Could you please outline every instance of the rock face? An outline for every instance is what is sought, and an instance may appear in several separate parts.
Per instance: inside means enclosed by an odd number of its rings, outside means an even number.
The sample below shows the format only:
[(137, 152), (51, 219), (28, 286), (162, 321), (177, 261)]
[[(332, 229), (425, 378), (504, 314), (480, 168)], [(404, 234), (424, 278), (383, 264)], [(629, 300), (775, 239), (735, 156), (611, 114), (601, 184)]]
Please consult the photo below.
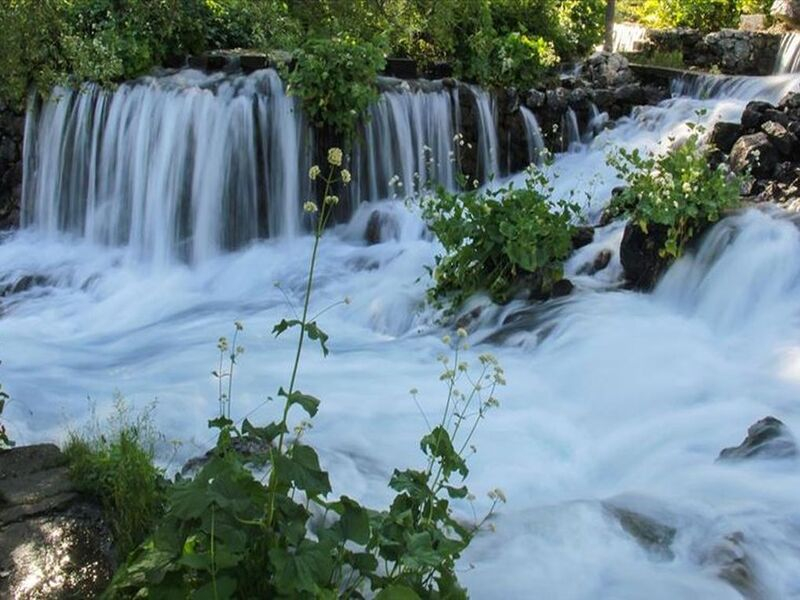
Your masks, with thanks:
[(729, 161), (733, 170), (739, 173), (750, 173), (757, 178), (769, 178), (774, 172), (778, 162), (778, 154), (766, 133), (762, 132), (740, 137), (732, 148)]
[(776, 54), (781, 43), (781, 35), (767, 32), (726, 29), (703, 36), (701, 32), (691, 29), (679, 28), (677, 29), (655, 30), (649, 31), (646, 38), (640, 45), (639, 51), (644, 55), (651, 55), (655, 53), (680, 53), (685, 66), (703, 69), (715, 68), (726, 74), (741, 75), (767, 75), (772, 73)]
[(777, 19), (788, 23), (794, 25), (800, 24), (800, 2), (797, 0), (775, 0), (772, 5), (770, 10), (770, 14)]
[(676, 529), (638, 512), (607, 503), (604, 507), (617, 520), (624, 531), (636, 540), (639, 545), (655, 558), (666, 560), (671, 560), (675, 557), (671, 547), (677, 533)]
[(635, 81), (635, 77), (631, 71), (629, 63), (627, 59), (621, 55), (613, 53), (603, 52), (595, 52), (586, 62), (583, 67), (582, 72), (583, 76), (594, 85), (603, 88), (620, 86)]
[(659, 249), (663, 246), (667, 236), (667, 230), (664, 226), (655, 225), (650, 227), (648, 233), (644, 233), (637, 224), (629, 222), (625, 229), (620, 247), (620, 259), (628, 284), (634, 289), (645, 291), (652, 289), (669, 264), (669, 260), (659, 255)]
[(0, 230), (18, 226), (21, 202), (23, 173), (22, 154), (24, 130), (24, 116), (0, 102)]
[(718, 149), (725, 153), (729, 153), (738, 138), (740, 137), (742, 128), (740, 124), (724, 122), (720, 121), (715, 123), (710, 133), (708, 141)]
[(55, 445), (46, 444), (16, 448), (0, 453), (0, 598), (13, 598), (17, 600), (91, 598), (97, 597), (107, 586), (115, 567), (111, 533), (97, 504), (80, 496), (70, 479), (63, 455)]
[(718, 457), (718, 461), (733, 461), (747, 459), (775, 459), (792, 458), (798, 455), (797, 445), (791, 433), (782, 421), (770, 416), (757, 422), (749, 428), (746, 438), (739, 446), (723, 449)]

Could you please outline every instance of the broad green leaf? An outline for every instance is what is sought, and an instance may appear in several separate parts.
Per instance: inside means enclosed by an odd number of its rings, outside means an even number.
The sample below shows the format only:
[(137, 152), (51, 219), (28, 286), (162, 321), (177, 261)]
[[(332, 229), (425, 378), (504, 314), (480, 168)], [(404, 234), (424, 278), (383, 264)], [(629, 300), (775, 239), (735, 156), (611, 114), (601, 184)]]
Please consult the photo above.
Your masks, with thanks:
[(381, 591), (375, 598), (375, 600), (420, 600), (420, 598), (415, 591), (406, 586), (398, 585), (393, 585)]

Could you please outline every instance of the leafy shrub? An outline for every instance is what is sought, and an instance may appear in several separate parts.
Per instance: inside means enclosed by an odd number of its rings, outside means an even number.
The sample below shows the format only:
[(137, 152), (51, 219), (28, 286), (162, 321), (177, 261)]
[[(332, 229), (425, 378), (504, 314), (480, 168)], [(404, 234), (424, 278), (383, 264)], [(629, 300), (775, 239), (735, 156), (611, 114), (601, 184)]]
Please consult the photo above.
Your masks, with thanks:
[(566, 40), (566, 46), (562, 51), (566, 56), (583, 56), (591, 52), (594, 47), (603, 40), (605, 29), (605, 18), (606, 0), (564, 0), (559, 3), (558, 15), (561, 32), (560, 37)]
[[(452, 357), (441, 356), (447, 399), (441, 419), (423, 436), (420, 446), (425, 456), (424, 468), (395, 470), (388, 485), (397, 493), (387, 511), (369, 510), (348, 497), (330, 499), (331, 484), (315, 450), (302, 439), (308, 423), (301, 422), (290, 436), (290, 412), (298, 409), (313, 419), (321, 401), (299, 389), (299, 368), (305, 343), (316, 343), (327, 356), (327, 336), (308, 312), (321, 236), (339, 198), (330, 194), (333, 185), (349, 183), (351, 174), (342, 168), (343, 151), (331, 148), (322, 204), (307, 202), (303, 209), (316, 222), (314, 241), (301, 313), (274, 326), (274, 335), (297, 334), (297, 348), (287, 387), (277, 391), (282, 403), (278, 420), (257, 427), (246, 419), (238, 429), (230, 418), (233, 371), (241, 351), (234, 341), (219, 340), (220, 365), (214, 373), (219, 381), (220, 415), (208, 424), (219, 430), (218, 443), (209, 460), (194, 478), (177, 482), (168, 492), (166, 512), (153, 535), (132, 554), (113, 580), (108, 597), (279, 598), (466, 598), (456, 578), (455, 562), (504, 495), (498, 490), (492, 491), (490, 512), (480, 523), (466, 525), (455, 518), (451, 502), (472, 499), (462, 481), (468, 474), (467, 460), (476, 426), (497, 403), (493, 395), (497, 386), (504, 384), (502, 369), (490, 355), (480, 355), (477, 377), (472, 376), (462, 356), (465, 331), (459, 330), (455, 344), (448, 336), (444, 341), (452, 350)], [(248, 459), (237, 452), (241, 442), (264, 450)], [(253, 461), (270, 466), (264, 478), (258, 478), (247, 464)], [(322, 176), (316, 166), (308, 173), (313, 180)]]
[(516, 32), (512, 32), (496, 41), (493, 58), (496, 65), (493, 71), (493, 80), (496, 85), (524, 89), (529, 89), (540, 83), (549, 70), (558, 64), (558, 58), (552, 43), (547, 41), (540, 37), (531, 37)]
[(740, 7), (737, 0), (645, 0), (640, 9), (639, 16), (642, 22), (651, 27), (661, 28), (680, 27), (696, 28), (702, 31), (714, 31), (726, 27), (737, 27), (740, 14)]
[(740, 201), (741, 178), (733, 176), (723, 164), (713, 169), (709, 166), (707, 154), (700, 144), (700, 131), (696, 130), (684, 143), (662, 155), (643, 156), (636, 150), (629, 152), (623, 149), (608, 159), (628, 185), (624, 191), (613, 199), (609, 209), (615, 214), (628, 216), (645, 234), (654, 224), (667, 228), (667, 235), (664, 247), (660, 251), (661, 256), (677, 258), (681, 255), (687, 242), (711, 223), (716, 222), (725, 211), (737, 206)]
[(450, 298), (456, 306), (477, 291), (488, 291), (494, 301), (504, 303), (511, 299), (517, 285), (526, 278), (535, 280), (535, 286), (546, 292), (562, 275), (562, 263), (572, 249), (573, 221), (579, 211), (575, 205), (562, 201), (553, 206), (548, 199), (549, 190), (544, 188), (544, 176), (532, 170), (524, 188), (507, 187), (494, 190), (451, 193), (441, 188), (423, 199), (423, 217), (444, 247), (445, 255), (438, 257), (433, 273), (435, 285), (429, 293), (433, 299)]
[(296, 66), (285, 74), (289, 91), (300, 98), (307, 115), (317, 126), (327, 126), (346, 138), (353, 133), (360, 117), (369, 105), (377, 98), (376, 75), (385, 64), (382, 48), (375, 44), (350, 38), (311, 38), (296, 53)]
[(101, 429), (97, 423), (89, 434), (72, 433), (64, 450), (65, 455), (69, 463), (71, 476), (81, 491), (96, 497), (101, 501), (114, 536), (118, 553), (123, 557), (145, 539), (153, 529), (163, 510), (165, 484), (161, 470), (154, 465), (154, 445), (156, 437), (148, 411), (134, 418), (130, 414), (123, 400), (117, 398), (117, 417)]
[(205, 45), (209, 48), (218, 49), (245, 48), (268, 49), (283, 49), (293, 47), (300, 38), (300, 29), (296, 20), (292, 18), (286, 3), (278, 0), (230, 0), (220, 1), (202, 0), (200, 10), (196, 6), (199, 0), (187, 0), (194, 5), (195, 12), (202, 12), (199, 18), (204, 30)]

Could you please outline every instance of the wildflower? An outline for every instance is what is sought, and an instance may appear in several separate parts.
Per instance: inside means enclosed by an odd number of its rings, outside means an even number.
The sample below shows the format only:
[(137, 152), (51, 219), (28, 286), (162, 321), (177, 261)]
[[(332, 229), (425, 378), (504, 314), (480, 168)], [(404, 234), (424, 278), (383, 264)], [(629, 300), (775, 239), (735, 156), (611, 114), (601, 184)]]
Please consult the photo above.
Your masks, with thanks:
[(462, 338), (466, 338), (468, 334), (465, 328), (461, 327), (459, 328), (458, 328), (456, 334), (457, 332), (458, 337)]
[(682, 188), (683, 192), (686, 193), (690, 193), (692, 189), (691, 183), (687, 181), (683, 183)]
[(347, 305), (351, 304), (352, 301), (350, 297), (346, 295), (343, 301), (345, 305)]
[(448, 335), (446, 335), (442, 337), (442, 342), (446, 345), (450, 345), (451, 343), (451, 337)]
[(303, 208), (304, 212), (309, 213), (313, 213), (317, 212), (317, 205), (312, 201), (308, 201), (304, 203)]
[(243, 329), (243, 325), (240, 320), (239, 322), (238, 320), (234, 322), (235, 327), (237, 331), (242, 331)]
[(418, 389), (416, 388), (411, 388), (409, 393), (413, 396), (416, 396), (418, 393)]
[(326, 205), (330, 205), (334, 206), (338, 204), (339, 202), (339, 197), (334, 195), (330, 195), (325, 197), (324, 202)]
[(321, 175), (321, 170), (319, 166), (315, 165), (310, 168), (309, 173), (309, 179), (314, 180)]
[(334, 148), (329, 149), (327, 158), (329, 163), (334, 166), (341, 166), (343, 158), (343, 154), (341, 149), (337, 147), (332, 147)]
[(344, 184), (349, 184), (351, 180), (351, 174), (347, 169), (343, 169), (341, 172), (341, 179)]

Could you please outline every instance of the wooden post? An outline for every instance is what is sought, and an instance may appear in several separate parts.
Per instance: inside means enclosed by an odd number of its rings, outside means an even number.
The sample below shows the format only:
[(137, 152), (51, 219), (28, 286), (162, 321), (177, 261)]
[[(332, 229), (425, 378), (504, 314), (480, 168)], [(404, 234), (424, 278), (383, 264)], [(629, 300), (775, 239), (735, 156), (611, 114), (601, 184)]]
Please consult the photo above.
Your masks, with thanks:
[(615, 16), (615, 8), (616, 0), (607, 0), (605, 18), (605, 35), (604, 50), (608, 52), (613, 51), (613, 36)]

